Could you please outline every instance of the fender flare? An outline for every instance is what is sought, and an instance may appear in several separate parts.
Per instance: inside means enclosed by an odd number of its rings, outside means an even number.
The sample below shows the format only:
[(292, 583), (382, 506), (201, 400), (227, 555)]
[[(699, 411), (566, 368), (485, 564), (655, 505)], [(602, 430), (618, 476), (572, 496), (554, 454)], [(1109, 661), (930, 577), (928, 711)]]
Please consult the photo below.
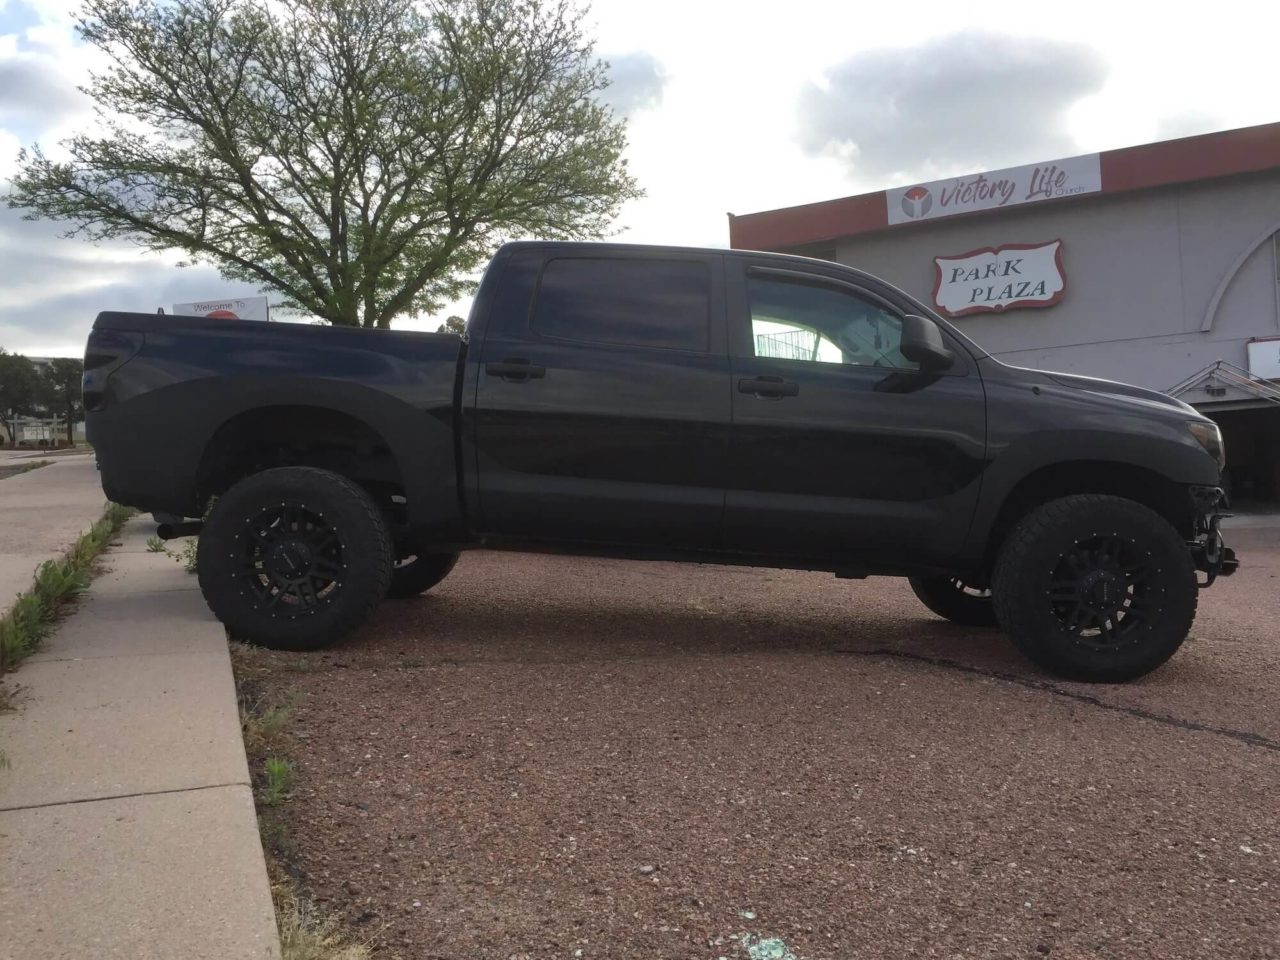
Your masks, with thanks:
[(1021, 438), (993, 456), (984, 474), (980, 494), (963, 552), (970, 560), (984, 556), (1001, 511), (1019, 485), (1032, 476), (1049, 468), (1086, 464), (1107, 465), (1154, 474), (1173, 484), (1215, 486), (1220, 482), (1216, 465), (1188, 434), (1185, 440), (1174, 436), (1172, 423), (1169, 435), (1091, 429), (1044, 431)]

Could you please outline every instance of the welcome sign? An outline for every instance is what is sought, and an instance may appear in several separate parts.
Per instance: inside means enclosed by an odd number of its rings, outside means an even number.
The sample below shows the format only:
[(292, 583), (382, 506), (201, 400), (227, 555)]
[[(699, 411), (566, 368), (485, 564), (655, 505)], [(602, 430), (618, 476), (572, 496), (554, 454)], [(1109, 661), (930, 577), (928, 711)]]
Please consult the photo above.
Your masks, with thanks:
[(268, 297), (263, 296), (177, 303), (173, 305), (173, 314), (184, 316), (198, 316), (214, 319), (239, 319), (268, 321), (269, 317)]
[(1062, 262), (1062, 240), (1056, 240), (1045, 244), (1013, 244), (984, 248), (960, 255), (935, 257), (934, 303), (945, 316), (956, 317), (982, 312), (1000, 312), (1008, 309), (1049, 307), (1059, 302), (1065, 294), (1066, 280)]
[(886, 190), (888, 224), (899, 224), (1101, 191), (1101, 167), (1098, 153), (1040, 164), (1029, 165)]

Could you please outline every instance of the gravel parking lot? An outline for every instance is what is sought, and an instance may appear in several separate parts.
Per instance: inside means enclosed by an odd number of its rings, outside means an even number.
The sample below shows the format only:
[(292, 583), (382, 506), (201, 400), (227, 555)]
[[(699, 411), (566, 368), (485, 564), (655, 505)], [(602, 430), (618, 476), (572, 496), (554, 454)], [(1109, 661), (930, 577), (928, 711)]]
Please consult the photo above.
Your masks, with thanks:
[(303, 885), (372, 939), (377, 957), (428, 958), (900, 958), (905, 957), (1280, 958), (1280, 528), (1254, 528), (1232, 534), (1245, 567), (1204, 594), (1192, 641), (1162, 670), (1130, 686), (1092, 687), (1055, 681), (1028, 666), (998, 632), (958, 629), (930, 615), (899, 580), (842, 581), (820, 574), (486, 553), (466, 554), (451, 578), (426, 597), (385, 604), (362, 634), (324, 655), (250, 653), (245, 673), (273, 692), (297, 691), (298, 790), (284, 808)]

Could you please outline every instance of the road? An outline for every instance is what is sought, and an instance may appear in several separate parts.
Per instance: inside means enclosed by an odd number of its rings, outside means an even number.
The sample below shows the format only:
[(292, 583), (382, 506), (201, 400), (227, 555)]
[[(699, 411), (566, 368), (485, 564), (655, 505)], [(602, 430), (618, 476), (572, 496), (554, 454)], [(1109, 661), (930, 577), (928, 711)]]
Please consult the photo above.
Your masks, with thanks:
[(1234, 532), (1245, 567), (1203, 594), (1193, 638), (1165, 668), (1133, 685), (1094, 687), (1055, 681), (1026, 664), (998, 632), (960, 629), (932, 617), (898, 580), (841, 581), (821, 574), (483, 553), (467, 554), (448, 581), (421, 599), (386, 604), (360, 636), (324, 655), (253, 654), (250, 668), (269, 689), (297, 692), (299, 789), (287, 808), (294, 862), (308, 888), (371, 936), (378, 957), (829, 958), (840, 960), (907, 957), (1268, 958), (1280, 956), (1280, 708), (1280, 529), (1259, 526)]

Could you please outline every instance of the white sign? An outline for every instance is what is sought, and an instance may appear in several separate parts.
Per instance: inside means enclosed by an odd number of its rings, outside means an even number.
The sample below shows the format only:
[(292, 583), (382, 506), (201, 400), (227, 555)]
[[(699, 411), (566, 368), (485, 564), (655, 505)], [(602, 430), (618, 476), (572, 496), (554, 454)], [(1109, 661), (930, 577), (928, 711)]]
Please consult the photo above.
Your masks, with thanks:
[(1042, 164), (1023, 166), (886, 190), (888, 224), (898, 224), (1101, 191), (1100, 161), (1097, 153)]
[(1247, 343), (1248, 370), (1251, 376), (1258, 379), (1276, 380), (1280, 378), (1280, 338), (1272, 338), (1255, 340)]
[(1042, 244), (1015, 244), (984, 248), (959, 255), (934, 258), (936, 270), (934, 302), (941, 312), (951, 318), (981, 312), (997, 312), (1009, 309), (1047, 307), (1058, 303), (1064, 295), (1066, 282), (1062, 261), (1062, 240)]
[(216, 319), (238, 319), (267, 321), (269, 318), (268, 297), (245, 297), (227, 299), (177, 303), (173, 305), (173, 314), (184, 316), (198, 316)]

